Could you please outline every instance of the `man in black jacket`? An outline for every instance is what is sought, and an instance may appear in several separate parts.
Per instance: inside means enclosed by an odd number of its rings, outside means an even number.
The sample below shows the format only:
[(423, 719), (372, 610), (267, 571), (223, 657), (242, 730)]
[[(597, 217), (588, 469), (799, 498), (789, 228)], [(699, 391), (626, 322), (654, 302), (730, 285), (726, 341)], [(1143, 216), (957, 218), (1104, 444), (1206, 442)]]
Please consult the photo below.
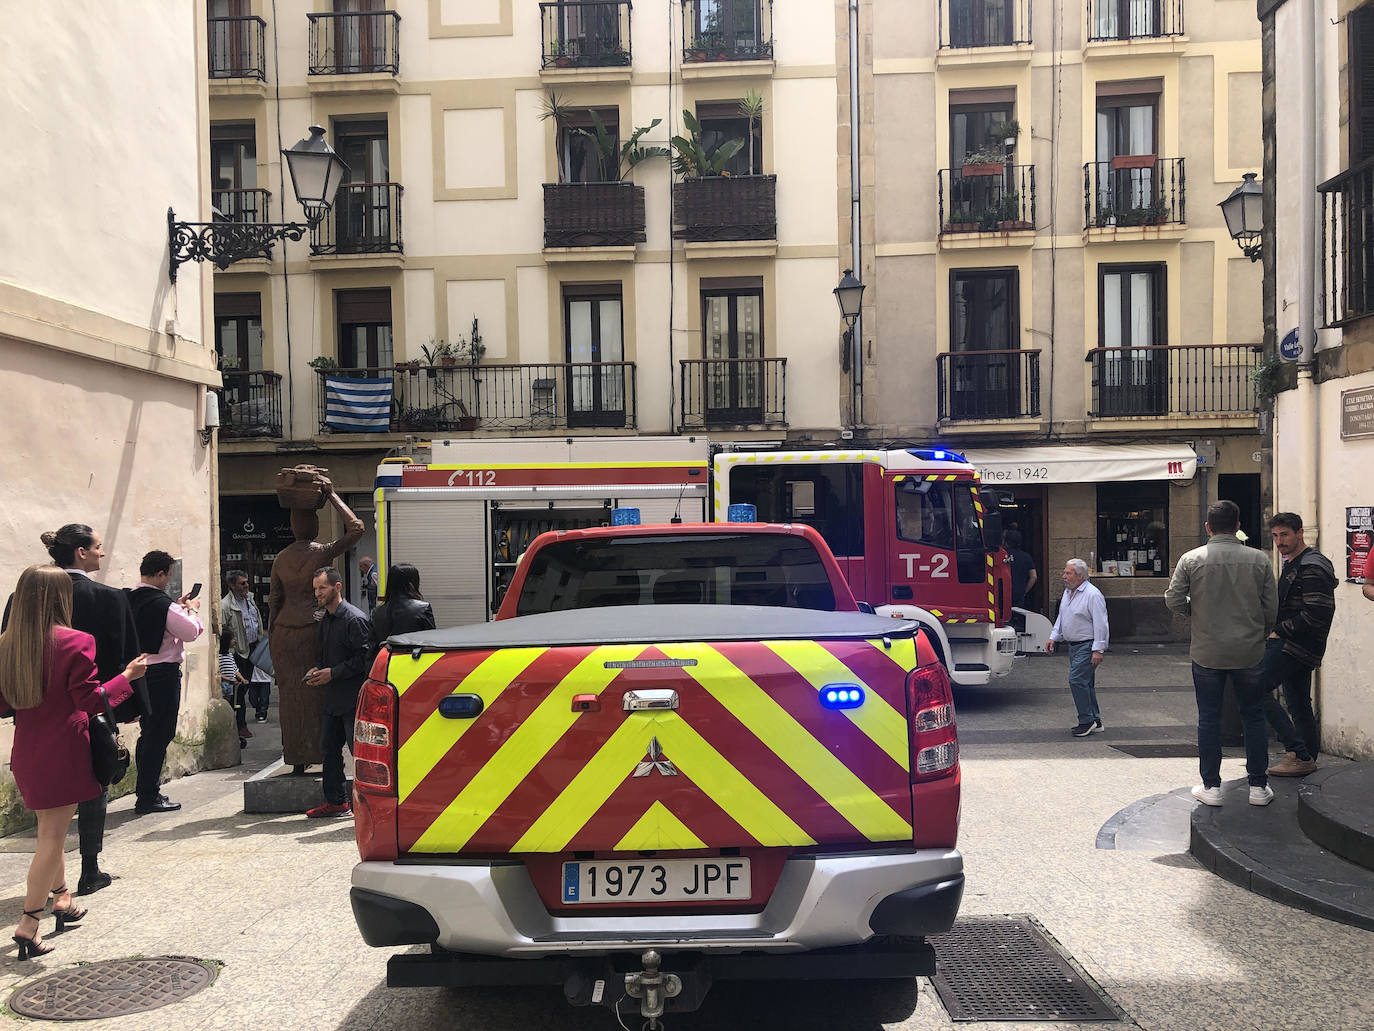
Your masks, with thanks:
[(342, 598), (342, 578), (333, 566), (318, 569), (312, 581), (316, 603), (325, 610), (320, 623), (320, 662), (305, 674), (305, 683), (325, 691), (321, 722), (322, 786), (325, 803), (306, 811), (309, 818), (351, 816), (351, 805), (343, 769), (343, 748), (346, 744), (352, 754), (354, 743), (354, 716), (358, 695), (366, 676), (370, 654), (370, 620), (360, 610)]
[[(1319, 729), (1311, 702), (1310, 683), (1312, 670), (1321, 664), (1334, 614), (1336, 577), (1332, 563), (1314, 548), (1305, 545), (1302, 519), (1297, 513), (1279, 512), (1269, 520), (1271, 536), (1284, 561), (1278, 580), (1278, 613), (1275, 627), (1266, 644), (1267, 691), (1264, 698), (1265, 715), (1286, 750), (1285, 757), (1267, 771), (1270, 776), (1304, 776), (1316, 770), (1319, 747)], [(1288, 712), (1284, 712), (1272, 692), (1281, 687)]]

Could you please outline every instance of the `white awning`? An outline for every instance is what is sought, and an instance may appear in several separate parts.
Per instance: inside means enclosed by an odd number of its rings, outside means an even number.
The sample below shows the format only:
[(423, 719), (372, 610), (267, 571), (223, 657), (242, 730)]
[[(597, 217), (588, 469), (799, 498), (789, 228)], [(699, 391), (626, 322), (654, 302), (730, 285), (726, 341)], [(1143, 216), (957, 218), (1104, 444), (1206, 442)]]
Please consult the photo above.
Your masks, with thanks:
[(979, 471), (984, 485), (1069, 483), (1146, 480), (1190, 480), (1196, 473), (1198, 458), (1190, 446), (1179, 444), (1092, 445), (1062, 445), (975, 449), (961, 452)]

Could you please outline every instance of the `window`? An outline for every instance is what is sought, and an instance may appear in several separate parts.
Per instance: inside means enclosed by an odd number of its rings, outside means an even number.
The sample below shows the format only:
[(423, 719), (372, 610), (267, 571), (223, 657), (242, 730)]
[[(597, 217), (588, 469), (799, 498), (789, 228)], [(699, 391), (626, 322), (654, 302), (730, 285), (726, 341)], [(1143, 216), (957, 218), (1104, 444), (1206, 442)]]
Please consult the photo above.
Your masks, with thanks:
[(371, 375), (389, 374), (395, 364), (393, 350), (391, 316), (391, 298), (389, 288), (336, 291), (336, 304), (339, 339), (338, 349), (340, 366), (345, 369), (360, 369)]
[(590, 110), (572, 111), (562, 118), (559, 125), (560, 141), (561, 181), (565, 183), (612, 182), (620, 180), (619, 165), (618, 108), (596, 109), (596, 114), (609, 138), (610, 153), (602, 155), (597, 144), (595, 124)]
[(333, 10), (336, 14), (353, 16), (335, 18), (335, 70), (340, 73), (368, 72), (388, 67), (387, 52), (387, 33), (388, 23), (384, 16), (367, 13), (385, 11), (385, 0), (333, 0)]
[(740, 114), (738, 101), (698, 104), (697, 117), (702, 129), (701, 139), (704, 150), (710, 156), (724, 143), (735, 139), (744, 141), (744, 145), (725, 165), (722, 170), (733, 176), (762, 174), (762, 132), (761, 121), (753, 123), (752, 132), (749, 119)]
[[(900, 540), (924, 545), (935, 550), (955, 550), (959, 583), (977, 583), (986, 580), (985, 553), (980, 522), (974, 502), (971, 483), (955, 483), (909, 477), (894, 484), (897, 535)], [(932, 557), (932, 564), (940, 564), (941, 557)]]
[(249, 0), (207, 0), (207, 14), (209, 19), (208, 58), (210, 78), (229, 78), (260, 74), (255, 66), (254, 24), (247, 20), (251, 15)]
[[(1154, 164), (1157, 154), (1159, 92), (1135, 92), (1131, 83), (1099, 84), (1096, 115), (1096, 154), (1098, 174), (1097, 205), (1099, 212), (1121, 213), (1148, 207), (1154, 199), (1157, 187)], [(1120, 93), (1102, 96), (1104, 89), (1122, 89)]]
[(268, 220), (268, 213), (264, 210), (265, 196), (257, 191), (255, 126), (252, 122), (242, 123), (223, 123), (212, 125), (210, 137), (210, 154), (213, 206), (224, 216), (234, 222), (263, 222)]
[(703, 341), (705, 408), (708, 420), (732, 423), (754, 423), (762, 421), (764, 372), (761, 362), (749, 360), (763, 358), (763, 297), (761, 287), (702, 289), (702, 335)]
[(1170, 572), (1168, 549), (1168, 486), (1164, 481), (1135, 483), (1101, 484), (1097, 488), (1098, 534), (1098, 574), (1122, 576), (1168, 576)]
[(388, 126), (385, 120), (341, 122), (335, 124), (336, 150), (349, 167), (335, 200), (333, 215), (335, 225), (337, 250), (345, 252), (367, 252), (390, 249), (392, 230)]
[(762, 55), (762, 26), (759, 0), (696, 0), (693, 49), (706, 50), (708, 57), (720, 52), (743, 59)]
[(951, 418), (988, 418), (1013, 417), (1021, 414), (1021, 375), (1019, 355), (1007, 353), (1019, 349), (1019, 293), (1017, 269), (951, 270), (949, 389), (949, 413)]
[(949, 0), (950, 30), (950, 47), (969, 47), (1005, 45), (1014, 42), (1013, 21), (1011, 0)]
[(261, 295), (257, 293), (216, 293), (215, 298), (215, 348), (223, 371), (260, 371), (264, 369), (261, 310)]
[(567, 58), (571, 64), (590, 64), (600, 62), (626, 50), (621, 38), (620, 9), (618, 4), (609, 0), (597, 3), (589, 3), (584, 0), (559, 0), (555, 12), (556, 21), (555, 58)]
[(994, 134), (994, 127), (1012, 119), (1013, 105), (1011, 95), (1004, 100), (999, 100), (989, 103), (950, 103), (950, 167), (962, 167), (969, 155), (976, 151), (995, 146), (1000, 152), (1004, 138)]
[(1099, 268), (1099, 345), (1102, 349), (1097, 374), (1098, 405), (1096, 415), (1157, 415), (1167, 411), (1168, 366), (1165, 345), (1167, 341), (1166, 271), (1163, 265), (1104, 265)]
[(1349, 96), (1349, 135), (1350, 167), (1354, 166), (1374, 156), (1374, 9), (1367, 5), (1349, 12), (1347, 16), (1348, 28), (1348, 46), (1347, 69)]
[(1098, 40), (1145, 38), (1161, 35), (1160, 0), (1094, 0), (1094, 13), (1091, 38)]
[(780, 464), (744, 463), (733, 466), (730, 471), (730, 497), (733, 502), (754, 504), (759, 522), (803, 523), (817, 530), (837, 557), (862, 556), (864, 545), (862, 469), (858, 464), (828, 463), (811, 465), (788, 462)]
[[(623, 332), (622, 299), (620, 285), (600, 287), (565, 287), (564, 300), (566, 335), (566, 360), (571, 366), (567, 371), (566, 395), (569, 399), (568, 421), (570, 426), (623, 426), (625, 422), (625, 375)], [(594, 367), (603, 363), (612, 363), (604, 368)]]

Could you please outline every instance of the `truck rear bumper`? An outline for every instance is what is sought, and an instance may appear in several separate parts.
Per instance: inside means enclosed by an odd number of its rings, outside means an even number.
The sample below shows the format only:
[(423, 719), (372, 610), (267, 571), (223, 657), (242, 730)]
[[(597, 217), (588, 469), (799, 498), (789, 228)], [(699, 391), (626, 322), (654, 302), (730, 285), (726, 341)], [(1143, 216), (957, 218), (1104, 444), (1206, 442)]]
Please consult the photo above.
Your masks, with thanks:
[(792, 857), (787, 861), (769, 903), (761, 912), (745, 914), (706, 912), (668, 916), (571, 917), (548, 912), (521, 862), (361, 862), (353, 870), (351, 902), (364, 942), (375, 947), (433, 943), (450, 952), (509, 957), (610, 953), (649, 947), (714, 952), (787, 952), (856, 945), (877, 934), (919, 937), (947, 930), (954, 920), (963, 888), (962, 855), (955, 849), (912, 849)]

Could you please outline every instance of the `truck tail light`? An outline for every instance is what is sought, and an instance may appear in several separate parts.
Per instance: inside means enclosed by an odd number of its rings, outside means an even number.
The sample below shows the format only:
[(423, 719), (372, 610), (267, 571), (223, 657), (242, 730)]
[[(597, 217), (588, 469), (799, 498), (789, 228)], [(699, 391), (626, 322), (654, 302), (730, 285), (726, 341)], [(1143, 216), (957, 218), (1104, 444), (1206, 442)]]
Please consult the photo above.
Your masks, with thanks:
[(911, 761), (910, 779), (912, 784), (948, 776), (958, 768), (957, 730), (950, 682), (944, 666), (938, 662), (931, 662), (911, 672), (905, 682), (909, 724)]
[(373, 794), (393, 796), (397, 794), (396, 762), (396, 732), (397, 694), (389, 684), (368, 678), (360, 693), (356, 710), (353, 756), (355, 760), (354, 781), (356, 789)]

